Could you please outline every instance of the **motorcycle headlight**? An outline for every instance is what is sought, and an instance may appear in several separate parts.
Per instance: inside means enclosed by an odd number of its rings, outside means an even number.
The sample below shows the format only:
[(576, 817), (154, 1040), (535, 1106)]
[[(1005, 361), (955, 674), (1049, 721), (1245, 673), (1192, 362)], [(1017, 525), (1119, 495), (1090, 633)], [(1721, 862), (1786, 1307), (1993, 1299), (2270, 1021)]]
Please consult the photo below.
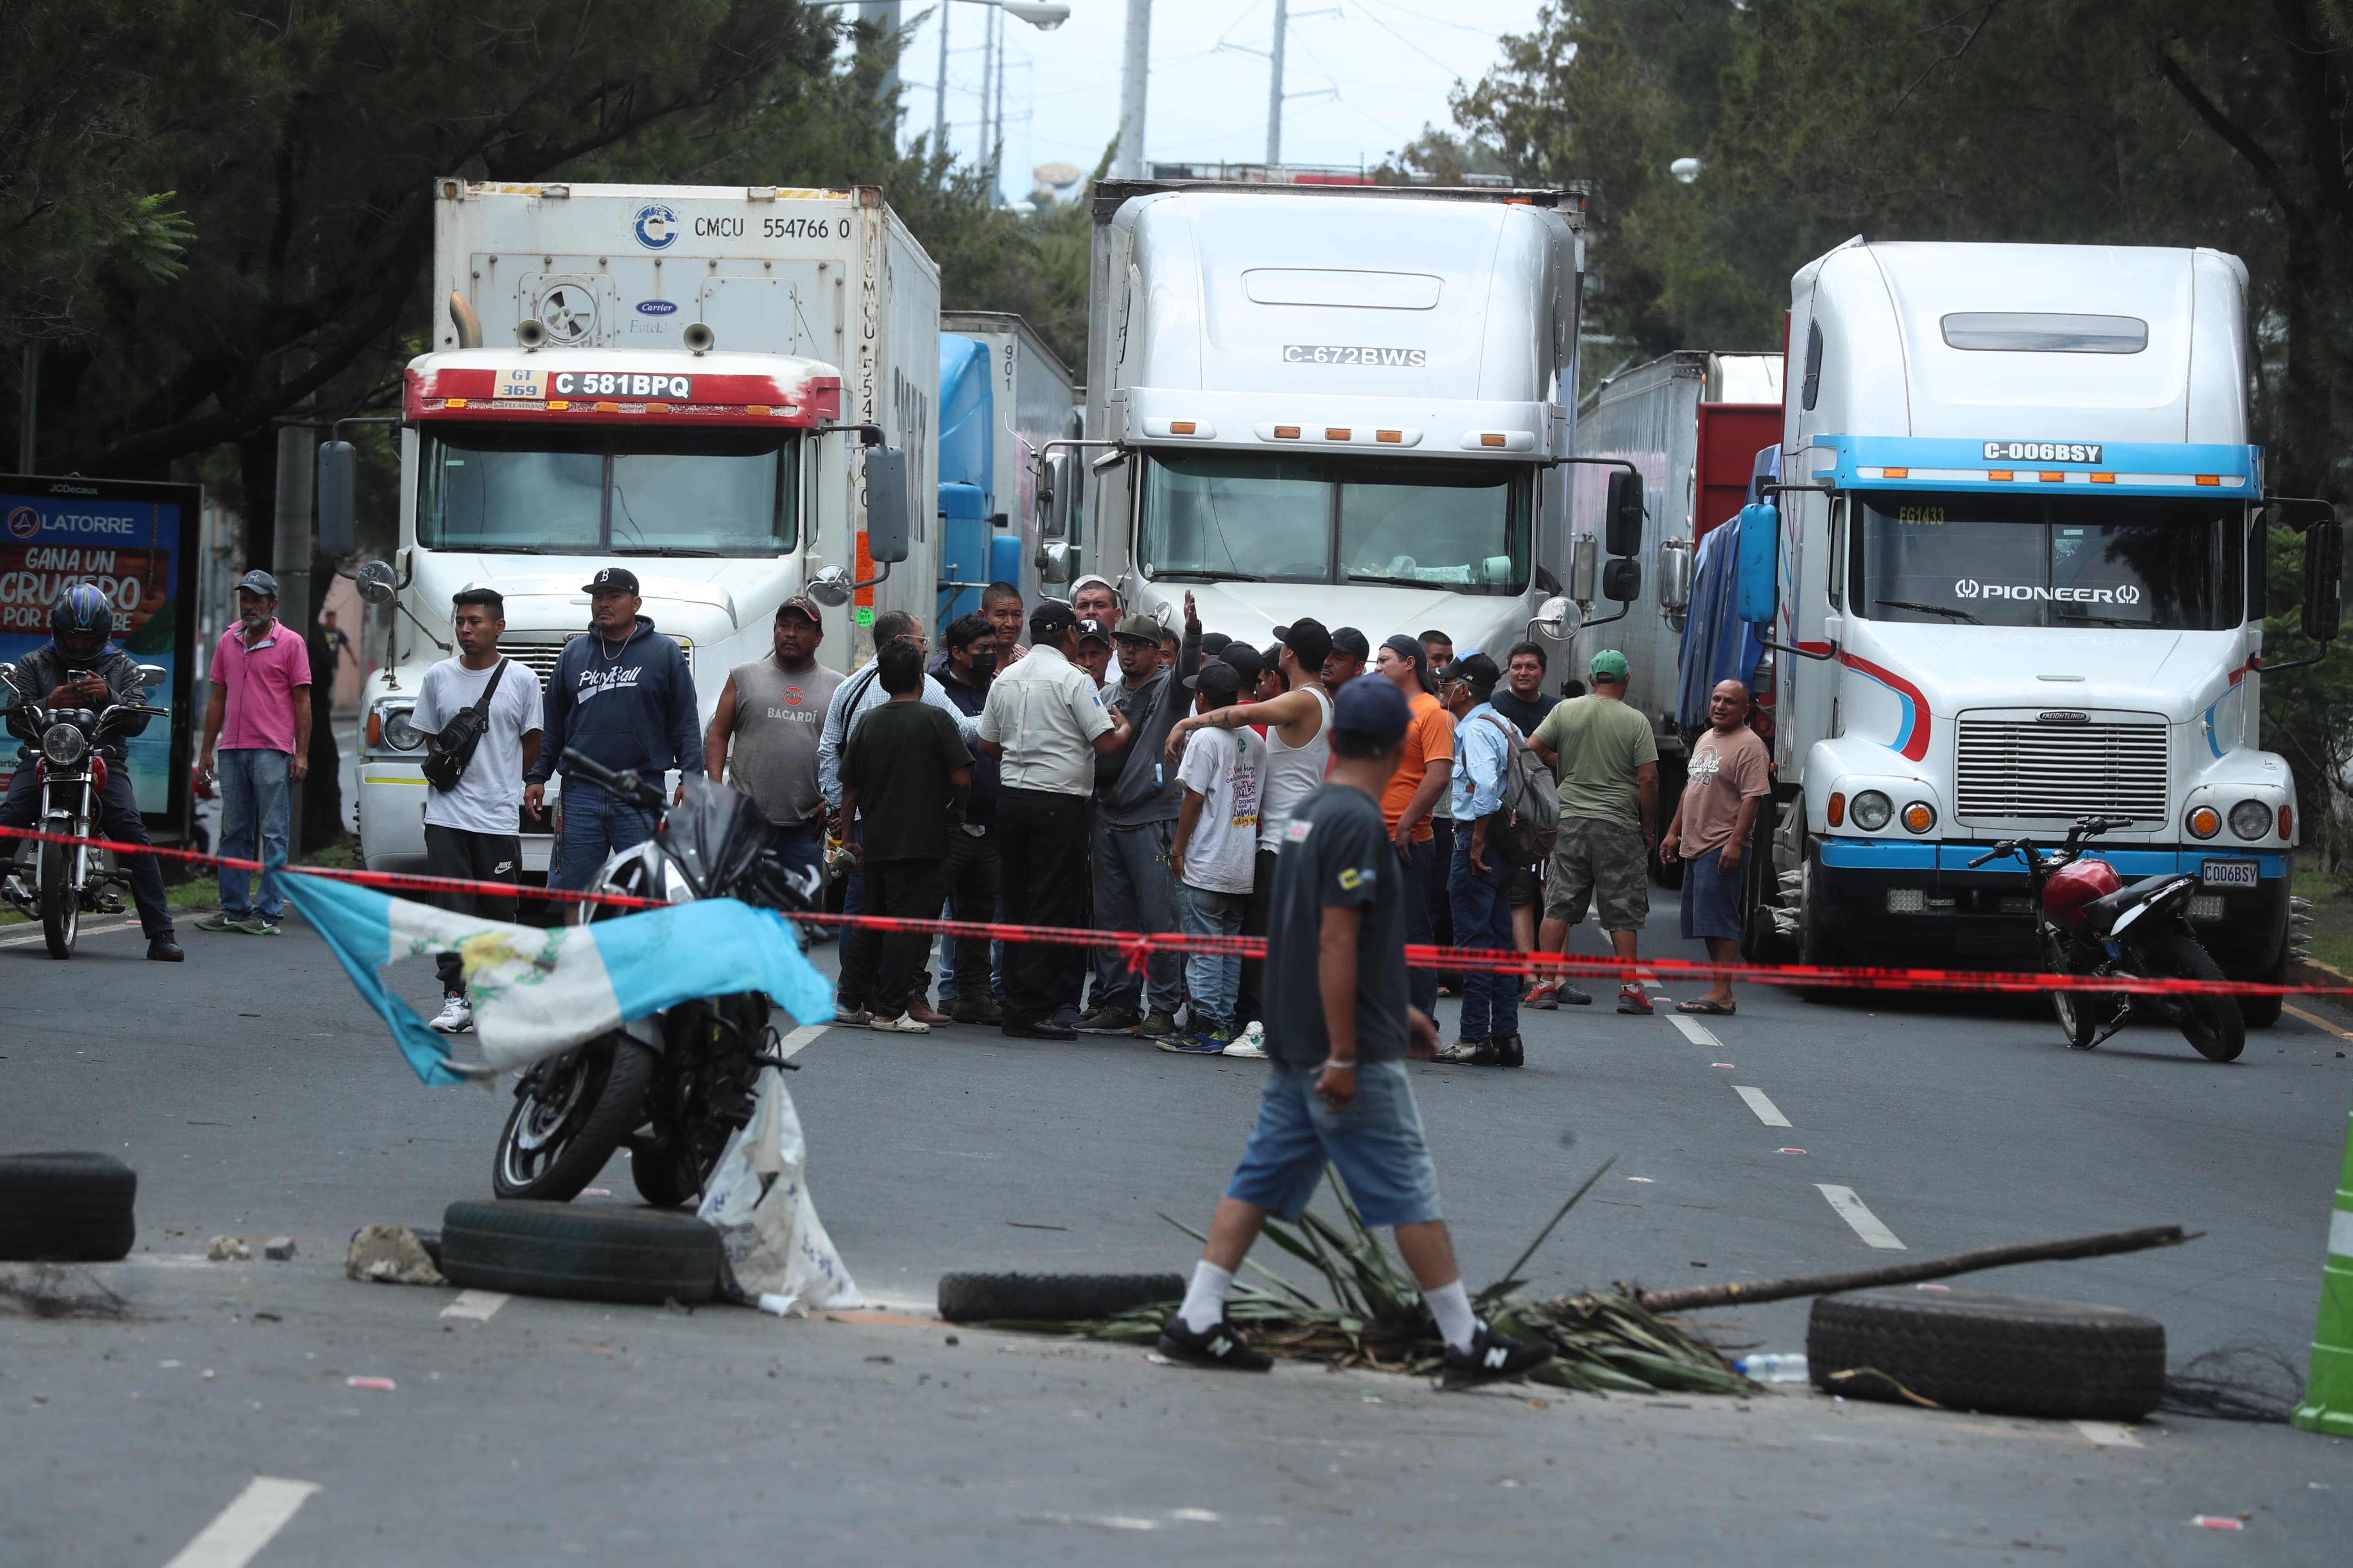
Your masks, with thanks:
[(1854, 796), (1850, 807), (1850, 815), (1855, 826), (1865, 832), (1876, 832), (1884, 828), (1893, 818), (1894, 807), (1888, 796), (1880, 791), (1872, 790), (1862, 792)]
[(411, 723), (411, 710), (405, 708), (385, 710), (381, 731), (384, 742), (393, 750), (407, 752), (420, 749), (424, 743), (423, 737)]
[(43, 735), (42, 752), (51, 766), (65, 769), (78, 767), (90, 753), (90, 742), (81, 730), (72, 724), (58, 723), (49, 727)]
[(2238, 803), (2231, 809), (2228, 818), (2229, 826), (2235, 836), (2243, 840), (2253, 841), (2266, 837), (2272, 828), (2273, 811), (2270, 805), (2261, 800), (2248, 799)]

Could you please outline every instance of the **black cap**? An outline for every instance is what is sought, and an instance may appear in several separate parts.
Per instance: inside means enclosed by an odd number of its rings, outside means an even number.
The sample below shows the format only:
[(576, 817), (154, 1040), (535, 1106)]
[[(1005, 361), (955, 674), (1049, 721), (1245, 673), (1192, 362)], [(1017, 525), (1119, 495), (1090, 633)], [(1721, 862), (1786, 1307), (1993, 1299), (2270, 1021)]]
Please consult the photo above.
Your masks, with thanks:
[(1331, 654), (1334, 646), (1331, 635), (1320, 622), (1311, 617), (1303, 617), (1282, 631), (1282, 644), (1289, 648), (1303, 668), (1312, 671), (1319, 669)]
[(1217, 655), (1217, 659), (1232, 667), (1248, 681), (1255, 681), (1265, 668), (1263, 658), (1255, 647), (1245, 642), (1235, 641), (1230, 643)]
[(1237, 700), (1242, 688), (1242, 673), (1229, 664), (1220, 660), (1212, 660), (1204, 664), (1197, 675), (1186, 679), (1183, 685), (1208, 698), (1211, 707), (1223, 707)]
[(1290, 630), (1289, 626), (1275, 626), (1271, 630), (1271, 637), (1273, 644), (1280, 645), (1287, 642)]
[(638, 595), (640, 592), (639, 581), (633, 571), (624, 567), (607, 566), (597, 570), (591, 581), (584, 586), (582, 591), (591, 594), (616, 593)]
[(1080, 619), (1077, 623), (1081, 641), (1096, 640), (1109, 646), (1112, 641), (1112, 634), (1109, 627), (1100, 619), (1091, 617)]
[(1371, 652), (1370, 645), (1365, 632), (1352, 626), (1341, 626), (1330, 632), (1331, 646), (1335, 650), (1350, 654), (1361, 660), (1369, 658)]
[(807, 596), (797, 595), (785, 599), (779, 605), (774, 619), (781, 621), (788, 615), (799, 615), (814, 625), (822, 626), (822, 616), (818, 606)]
[(1214, 658), (1222, 653), (1233, 641), (1229, 636), (1221, 632), (1204, 632), (1199, 639), (1200, 650), (1205, 658)]
[(1447, 668), (1446, 678), (1449, 681), (1460, 679), (1468, 681), (1478, 690), (1490, 692), (1501, 679), (1501, 673), (1492, 658), (1481, 652), (1473, 652), (1456, 660)]
[(1078, 619), (1074, 607), (1066, 600), (1049, 598), (1040, 601), (1030, 613), (1029, 622), (1033, 639), (1046, 642), (1058, 641), (1063, 633), (1077, 623)]

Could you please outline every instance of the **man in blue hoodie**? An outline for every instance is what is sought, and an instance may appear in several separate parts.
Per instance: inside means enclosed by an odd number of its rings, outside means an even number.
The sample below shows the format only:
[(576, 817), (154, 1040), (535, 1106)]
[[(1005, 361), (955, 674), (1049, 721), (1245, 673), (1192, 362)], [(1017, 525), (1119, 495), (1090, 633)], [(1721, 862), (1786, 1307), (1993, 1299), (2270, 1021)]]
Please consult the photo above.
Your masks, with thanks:
[(606, 567), (585, 588), (593, 605), (590, 632), (565, 644), (548, 682), (543, 705), (545, 743), (529, 773), (524, 800), (534, 812), (543, 808), (546, 780), (556, 771), (565, 772), (555, 858), (548, 883), (555, 889), (586, 889), (607, 856), (650, 837), (656, 819), (561, 766), (567, 747), (616, 772), (628, 769), (656, 780), (673, 766), (687, 775), (704, 771), (697, 703), (691, 671), (683, 652), (642, 614), (638, 577), (627, 568)]

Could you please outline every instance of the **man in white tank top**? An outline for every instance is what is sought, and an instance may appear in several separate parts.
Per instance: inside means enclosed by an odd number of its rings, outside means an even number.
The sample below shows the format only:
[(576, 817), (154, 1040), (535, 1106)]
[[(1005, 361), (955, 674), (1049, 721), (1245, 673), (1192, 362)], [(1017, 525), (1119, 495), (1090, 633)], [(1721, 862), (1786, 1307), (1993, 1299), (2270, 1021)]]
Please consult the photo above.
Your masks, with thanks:
[[(1253, 889), (1244, 935), (1264, 936), (1272, 894), (1276, 858), (1295, 805), (1322, 783), (1330, 758), (1329, 737), (1332, 699), (1320, 682), (1321, 673), (1333, 650), (1330, 634), (1318, 620), (1302, 617), (1286, 629), (1279, 664), (1288, 689), (1271, 700), (1228, 707), (1186, 718), (1171, 729), (1167, 750), (1168, 766), (1176, 766), (1189, 733), (1205, 727), (1231, 730), (1246, 724), (1264, 727), (1266, 742), (1260, 801), (1260, 826)], [(1260, 1021), (1260, 963), (1244, 962), (1238, 1020)]]

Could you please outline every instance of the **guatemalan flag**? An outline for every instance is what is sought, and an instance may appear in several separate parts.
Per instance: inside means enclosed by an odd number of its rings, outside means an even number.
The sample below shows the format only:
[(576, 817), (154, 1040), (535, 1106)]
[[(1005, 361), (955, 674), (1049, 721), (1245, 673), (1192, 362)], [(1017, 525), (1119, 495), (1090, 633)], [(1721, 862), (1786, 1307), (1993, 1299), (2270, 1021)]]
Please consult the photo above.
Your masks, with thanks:
[[(296, 872), (280, 872), (286, 892), (327, 942), (364, 999), (385, 1019), (411, 1066), (427, 1085), (453, 1085), (521, 1068), (642, 1017), (694, 998), (763, 991), (800, 1023), (823, 1022), (833, 1016), (830, 984), (808, 963), (782, 918), (733, 900), (698, 901), (578, 926), (543, 928), (499, 922), (450, 912), (348, 883)], [(462, 959), (482, 1066), (450, 1061), (451, 1037), (434, 1031), (383, 983), (378, 968), (386, 963), (455, 950)]]

